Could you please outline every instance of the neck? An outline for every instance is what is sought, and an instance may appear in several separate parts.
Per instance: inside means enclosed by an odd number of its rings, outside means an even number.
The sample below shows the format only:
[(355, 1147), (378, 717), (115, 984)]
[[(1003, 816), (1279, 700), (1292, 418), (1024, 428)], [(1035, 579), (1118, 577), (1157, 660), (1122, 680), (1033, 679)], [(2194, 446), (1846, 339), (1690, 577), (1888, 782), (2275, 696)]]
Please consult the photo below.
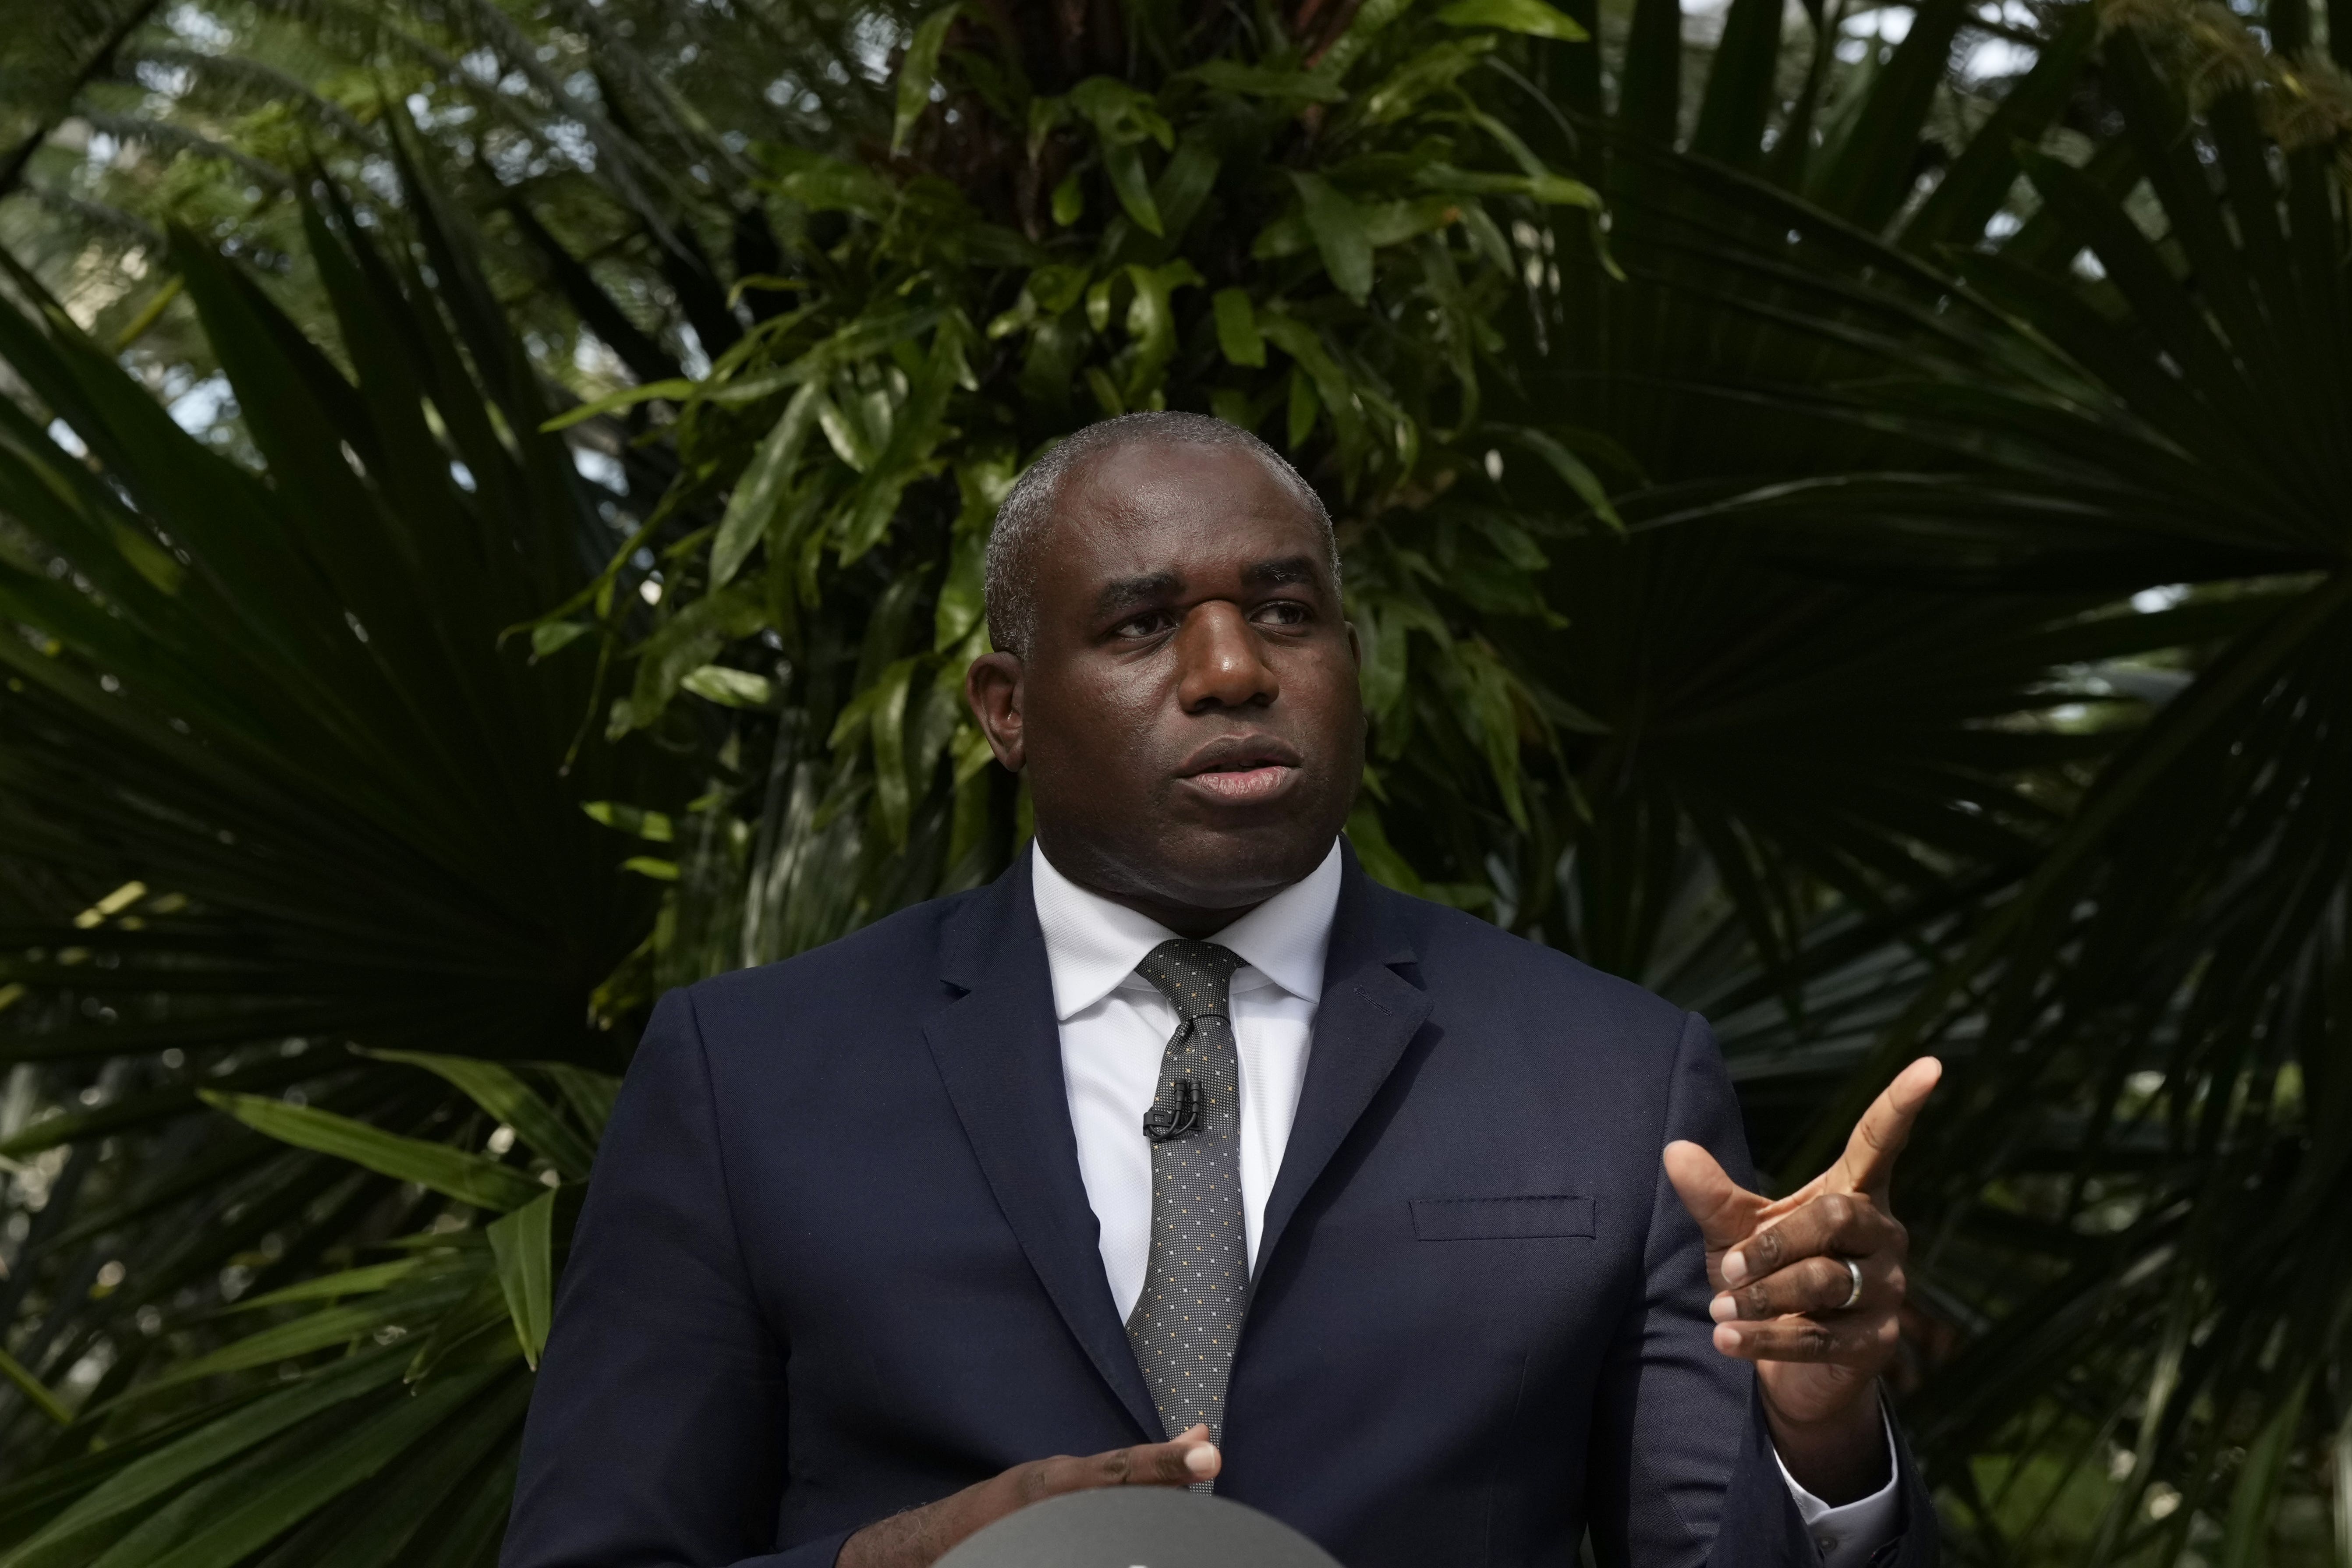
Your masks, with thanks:
[(1210, 909), (1181, 903), (1172, 902), (1146, 894), (1099, 886), (1082, 877), (1064, 872), (1073, 883), (1108, 900), (1145, 915), (1182, 937), (1198, 940), (1213, 936), (1265, 902), (1261, 900), (1222, 909)]
[(1038, 847), (1061, 877), (1087, 892), (1142, 914), (1181, 936), (1197, 941), (1215, 934), (1260, 906), (1288, 884), (1233, 889), (1232, 901), (1197, 902), (1137, 883), (1146, 880), (1116, 858), (1091, 852), (1087, 845), (1053, 838), (1040, 832)]

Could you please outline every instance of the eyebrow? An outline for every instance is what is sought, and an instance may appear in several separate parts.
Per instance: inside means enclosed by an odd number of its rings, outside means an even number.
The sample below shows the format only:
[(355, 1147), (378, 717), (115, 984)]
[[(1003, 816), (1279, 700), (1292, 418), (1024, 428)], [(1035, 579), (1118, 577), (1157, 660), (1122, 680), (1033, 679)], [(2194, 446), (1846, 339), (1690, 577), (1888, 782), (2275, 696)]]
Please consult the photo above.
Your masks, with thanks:
[(1181, 589), (1183, 582), (1178, 574), (1167, 571), (1113, 580), (1097, 594), (1097, 616), (1108, 616), (1127, 609), (1143, 606), (1160, 601)]
[[(1175, 572), (1159, 572), (1114, 580), (1104, 586), (1097, 595), (1095, 614), (1101, 618), (1158, 604), (1182, 591), (1186, 581)], [(1244, 586), (1259, 589), (1299, 584), (1312, 584), (1317, 580), (1315, 558), (1302, 554), (1249, 563), (1241, 570)]]
[(1302, 584), (1313, 584), (1316, 580), (1316, 563), (1312, 557), (1304, 554), (1251, 563), (1243, 569), (1242, 577), (1245, 586), (1260, 588)]

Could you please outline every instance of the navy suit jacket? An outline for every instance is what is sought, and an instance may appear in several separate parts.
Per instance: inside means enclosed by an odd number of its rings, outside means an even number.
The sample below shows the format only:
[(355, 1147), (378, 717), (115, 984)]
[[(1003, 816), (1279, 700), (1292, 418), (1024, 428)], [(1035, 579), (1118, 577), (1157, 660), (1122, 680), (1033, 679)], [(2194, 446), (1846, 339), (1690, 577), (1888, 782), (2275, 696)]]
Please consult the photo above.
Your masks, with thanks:
[[(1051, 984), (1025, 856), (991, 887), (910, 909), (808, 954), (670, 994), (655, 1012), (606, 1133), (567, 1267), (523, 1446), (506, 1568), (827, 1568), (855, 1529), (1038, 1457), (1102, 1451), (1163, 1436), (1104, 1275), (1067, 1110)], [(1700, 1235), (1660, 1172), (1664, 1143), (1694, 1138), (1739, 1176), (1748, 1168), (1735, 1098), (1705, 1021), (1551, 950), (1372, 883), (1349, 852), (1302, 1100), (1265, 1217), (1247, 1320), (1231, 1376), (1219, 1492), (1286, 1520), (1350, 1568), (1573, 1564), (1587, 1530), (1601, 1565), (1808, 1568), (1819, 1562), (1770, 1451), (1750, 1369), (1712, 1350)], [(1906, 1458), (1905, 1534), (1881, 1559), (1932, 1560), (1933, 1514)]]

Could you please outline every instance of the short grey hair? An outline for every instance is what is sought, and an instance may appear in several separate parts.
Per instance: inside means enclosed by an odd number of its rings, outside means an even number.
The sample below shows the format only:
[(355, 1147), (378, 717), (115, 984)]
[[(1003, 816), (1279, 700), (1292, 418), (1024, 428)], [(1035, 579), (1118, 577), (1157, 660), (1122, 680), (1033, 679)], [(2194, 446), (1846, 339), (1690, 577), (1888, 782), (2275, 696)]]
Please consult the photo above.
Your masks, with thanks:
[(1036, 613), (1030, 563), (1035, 546), (1050, 527), (1062, 487), (1070, 475), (1090, 458), (1125, 446), (1152, 442), (1241, 449), (1252, 454), (1293, 491), (1321, 528), (1334, 587), (1340, 582), (1340, 563), (1332, 521), (1319, 495), (1287, 460), (1251, 431), (1211, 416), (1181, 411), (1152, 411), (1118, 416), (1082, 428), (1046, 450), (1018, 478), (998, 509), (986, 546), (984, 572), (985, 613), (993, 647), (1024, 657), (1035, 629)]

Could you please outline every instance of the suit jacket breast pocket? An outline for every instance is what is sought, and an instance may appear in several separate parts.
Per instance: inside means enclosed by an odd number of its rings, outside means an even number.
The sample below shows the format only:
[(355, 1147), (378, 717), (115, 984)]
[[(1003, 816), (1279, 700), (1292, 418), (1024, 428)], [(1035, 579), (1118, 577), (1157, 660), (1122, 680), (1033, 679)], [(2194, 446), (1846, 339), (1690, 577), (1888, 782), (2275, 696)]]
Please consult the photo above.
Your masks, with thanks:
[(1443, 1241), (1596, 1237), (1594, 1199), (1585, 1196), (1563, 1194), (1415, 1200), (1411, 1205), (1416, 1237), (1427, 1241)]

